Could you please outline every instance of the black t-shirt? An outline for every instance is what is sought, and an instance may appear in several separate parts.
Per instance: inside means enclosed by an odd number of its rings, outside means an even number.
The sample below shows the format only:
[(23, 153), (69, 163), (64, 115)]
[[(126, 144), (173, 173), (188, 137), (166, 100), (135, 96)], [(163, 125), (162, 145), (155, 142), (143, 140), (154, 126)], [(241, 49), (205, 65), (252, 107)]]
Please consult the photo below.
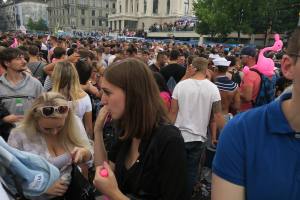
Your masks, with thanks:
[(170, 64), (160, 70), (160, 72), (163, 76), (164, 77), (166, 82), (168, 82), (169, 78), (172, 77), (175, 79), (176, 83), (178, 83), (182, 78), (185, 74), (186, 71), (185, 68), (180, 65), (176, 63), (172, 63), (174, 64)]
[(154, 72), (159, 72), (160, 71), (158, 67), (154, 64), (152, 64), (148, 67)]
[(109, 154), (109, 160), (115, 163), (115, 172), (120, 190), (126, 195), (145, 200), (180, 200), (187, 199), (187, 174), (185, 150), (184, 145), (184, 141), (179, 130), (174, 125), (162, 125), (154, 130), (152, 137), (148, 140), (142, 140), (139, 147), (139, 155), (138, 159), (130, 169), (125, 168), (125, 160), (129, 151), (131, 143), (130, 139), (123, 141), (119, 140), (114, 146)]

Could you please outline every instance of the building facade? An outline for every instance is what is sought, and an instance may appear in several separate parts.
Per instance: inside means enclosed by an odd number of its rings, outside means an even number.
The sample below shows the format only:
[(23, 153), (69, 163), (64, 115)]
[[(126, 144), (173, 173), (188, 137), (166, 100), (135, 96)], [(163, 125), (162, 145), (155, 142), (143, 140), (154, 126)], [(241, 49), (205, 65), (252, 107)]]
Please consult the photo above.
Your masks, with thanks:
[(21, 26), (27, 27), (26, 26), (30, 18), (34, 21), (38, 21), (41, 17), (46, 23), (48, 20), (47, 8), (47, 4), (46, 0), (9, 0), (5, 2), (7, 3), (2, 3), (0, 6), (0, 30), (2, 31), (15, 30), (19, 30)]
[(109, 15), (108, 19), (110, 28), (113, 30), (122, 30), (126, 29), (133, 30), (147, 30), (155, 23), (161, 24), (166, 23), (172, 23), (181, 17), (186, 16), (193, 16), (193, 0), (117, 0), (116, 7), (116, 14)]
[(115, 13), (116, 4), (116, 0), (48, 0), (48, 9), (49, 27), (52, 32), (56, 29), (62, 30), (66, 32), (77, 31), (89, 32), (94, 31), (102, 31), (108, 29), (108, 15)]

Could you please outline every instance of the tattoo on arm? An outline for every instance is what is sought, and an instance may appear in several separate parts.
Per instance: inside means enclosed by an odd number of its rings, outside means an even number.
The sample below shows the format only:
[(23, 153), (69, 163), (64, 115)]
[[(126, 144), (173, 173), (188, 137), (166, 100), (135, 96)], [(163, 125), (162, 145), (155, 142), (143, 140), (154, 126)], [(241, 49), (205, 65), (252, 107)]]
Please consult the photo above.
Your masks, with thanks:
[(212, 113), (215, 114), (223, 111), (222, 110), (221, 100), (219, 101), (213, 102), (212, 107)]

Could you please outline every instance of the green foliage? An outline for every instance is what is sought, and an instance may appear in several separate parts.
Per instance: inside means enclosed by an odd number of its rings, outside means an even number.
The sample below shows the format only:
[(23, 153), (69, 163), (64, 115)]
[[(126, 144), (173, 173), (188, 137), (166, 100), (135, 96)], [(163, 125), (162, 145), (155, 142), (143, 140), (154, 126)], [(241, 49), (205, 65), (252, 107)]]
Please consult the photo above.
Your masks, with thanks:
[(226, 12), (221, 12), (222, 7), (221, 9), (219, 6), (219, 0), (199, 0), (194, 2), (194, 8), (195, 14), (198, 18), (199, 19), (199, 23), (197, 27), (197, 32), (201, 33), (202, 34), (210, 34), (214, 38), (217, 34), (226, 35), (232, 31), (232, 27), (227, 23), (230, 21), (228, 16)]
[(275, 32), (284, 33), (293, 30), (297, 25), (298, 17), (298, 13), (300, 10), (300, 5), (299, 0), (229, 0), (231, 1), (223, 0), (196, 0), (194, 4), (194, 11), (199, 20), (199, 24), (196, 31), (201, 34), (209, 34), (213, 37), (220, 35), (225, 35), (231, 32), (244, 33), (248, 34), (257, 33), (266, 33)]
[(33, 21), (32, 18), (29, 18), (27, 25), (27, 27), (29, 30), (40, 31), (47, 31), (48, 29), (46, 22), (46, 21), (41, 18), (36, 22)]

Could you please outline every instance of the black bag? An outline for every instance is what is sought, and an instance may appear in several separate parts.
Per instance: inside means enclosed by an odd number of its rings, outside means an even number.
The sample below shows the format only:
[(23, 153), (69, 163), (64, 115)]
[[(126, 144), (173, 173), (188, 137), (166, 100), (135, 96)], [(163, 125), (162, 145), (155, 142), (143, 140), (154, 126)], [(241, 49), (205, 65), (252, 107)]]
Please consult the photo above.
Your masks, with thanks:
[(79, 170), (77, 166), (73, 164), (72, 167), (71, 177), (72, 177), (69, 187), (63, 198), (65, 200), (95, 200), (95, 195), (94, 195), (96, 190), (94, 186), (89, 183), (89, 182), (82, 174)]

